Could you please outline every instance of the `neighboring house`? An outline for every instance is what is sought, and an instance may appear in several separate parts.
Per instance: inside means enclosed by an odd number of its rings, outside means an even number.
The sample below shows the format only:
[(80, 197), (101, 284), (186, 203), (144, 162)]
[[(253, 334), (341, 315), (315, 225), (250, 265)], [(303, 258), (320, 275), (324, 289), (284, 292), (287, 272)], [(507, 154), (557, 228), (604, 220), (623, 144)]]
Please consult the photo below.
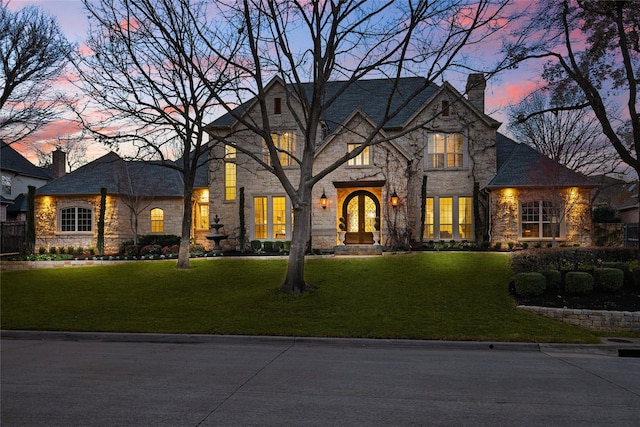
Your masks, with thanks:
[[(36, 247), (82, 247), (86, 249), (97, 245), (97, 224), (100, 212), (101, 189), (105, 188), (107, 192), (105, 218), (105, 253), (117, 253), (120, 243), (141, 235), (156, 234), (181, 235), (183, 204), (183, 189), (181, 176), (178, 171), (152, 162), (128, 161), (111, 152), (38, 189), (36, 193)], [(209, 197), (206, 167), (201, 167), (197, 174), (193, 198), (194, 215), (192, 237), (200, 243), (206, 243), (205, 235), (209, 233)]]
[(1, 192), (0, 207), (0, 222), (5, 221), (26, 221), (26, 205), (24, 196), (28, 191), (28, 186), (33, 186), (37, 188), (42, 186), (52, 179), (52, 171), (47, 168), (41, 168), (34, 165), (28, 160), (9, 145), (1, 141), (0, 152)]
[[(405, 246), (411, 241), (468, 241), (497, 243), (524, 242), (540, 244), (556, 241), (568, 244), (590, 245), (591, 241), (590, 192), (592, 181), (550, 160), (528, 146), (515, 143), (496, 131), (501, 124), (484, 113), (485, 82), (483, 75), (473, 74), (468, 78), (466, 99), (451, 84), (431, 85), (409, 100), (400, 113), (380, 131), (380, 138), (391, 140), (372, 146), (327, 176), (314, 187), (311, 247), (329, 251), (341, 243), (338, 230), (341, 217), (346, 224), (345, 244), (374, 245), (374, 223), (380, 222), (382, 246)], [(291, 202), (277, 179), (242, 152), (230, 146), (214, 146), (210, 166), (211, 215), (218, 214), (230, 239), (222, 243), (237, 249), (241, 214), (246, 218), (246, 240), (272, 241), (292, 239), (293, 218)], [(361, 80), (341, 94), (323, 118), (315, 160), (315, 171), (322, 169), (363, 141), (362, 135), (375, 128), (392, 89), (391, 80)], [(300, 156), (303, 136), (287, 106), (299, 108), (296, 100), (287, 98), (286, 85), (276, 77), (269, 83), (266, 93), (270, 124), (278, 129), (273, 135), (279, 148)], [(269, 162), (261, 138), (245, 129), (232, 114), (225, 114), (209, 126), (211, 135), (231, 138), (234, 144)], [(255, 101), (249, 101), (236, 109), (234, 113), (261, 124), (261, 116)], [(398, 88), (399, 94), (411, 94), (424, 83), (424, 78), (401, 78)], [(299, 172), (295, 161), (283, 151), (279, 159), (293, 178)], [(336, 81), (328, 84), (327, 97), (339, 91), (344, 82)], [(240, 213), (240, 188), (244, 188), (244, 211)]]

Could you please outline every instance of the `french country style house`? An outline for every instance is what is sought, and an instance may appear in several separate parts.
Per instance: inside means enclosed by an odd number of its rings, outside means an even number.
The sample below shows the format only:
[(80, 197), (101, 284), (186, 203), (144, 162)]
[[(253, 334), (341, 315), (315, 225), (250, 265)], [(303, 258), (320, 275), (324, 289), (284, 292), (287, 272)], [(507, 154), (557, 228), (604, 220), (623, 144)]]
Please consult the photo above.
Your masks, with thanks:
[[(380, 131), (380, 138), (387, 141), (369, 147), (315, 185), (310, 248), (325, 250), (340, 249), (342, 245), (380, 245), (384, 247), (404, 247), (418, 242), (463, 241), (504, 246), (522, 243), (540, 245), (553, 243), (590, 245), (591, 214), (589, 194), (593, 186), (589, 179), (557, 164), (526, 145), (518, 144), (496, 131), (501, 124), (484, 113), (486, 80), (482, 74), (471, 74), (468, 80), (464, 96), (447, 82), (440, 86), (432, 84), (408, 101), (401, 112)], [(245, 130), (237, 115), (260, 124), (260, 113), (254, 102), (250, 101), (211, 123), (210, 132), (216, 140), (234, 141), (224, 146), (214, 146), (210, 170), (211, 213), (219, 215), (229, 236), (227, 246), (237, 247), (240, 227), (239, 218), (244, 215), (245, 240), (279, 241), (292, 238), (292, 205), (275, 176), (262, 168), (238, 147), (257, 155), (268, 156), (262, 138)], [(322, 169), (360, 144), (371, 129), (375, 129), (393, 87), (390, 80), (360, 80), (342, 93), (323, 118), (313, 171)], [(268, 84), (267, 105), (271, 106), (269, 122), (278, 129), (272, 136), (281, 152), (280, 161), (294, 178), (299, 171), (294, 157), (300, 153), (302, 136), (289, 108), (297, 108), (281, 79), (275, 78)], [(426, 82), (421, 77), (402, 78), (396, 93), (413, 93)], [(338, 93), (344, 82), (336, 81), (328, 85), (327, 94)], [(239, 209), (241, 187), (243, 195), (243, 209)]]
[[(334, 252), (346, 247), (364, 246), (396, 248), (431, 242), (454, 241), (505, 247), (515, 244), (544, 245), (555, 243), (587, 246), (591, 244), (590, 180), (557, 164), (526, 145), (518, 143), (497, 132), (500, 123), (484, 113), (486, 82), (481, 74), (471, 74), (464, 95), (448, 83), (431, 84), (410, 99), (398, 115), (379, 131), (384, 142), (371, 146), (328, 175), (314, 187), (310, 248)], [(179, 173), (152, 163), (128, 162), (111, 153), (38, 189), (36, 201), (36, 246), (96, 246), (101, 188), (106, 188), (105, 243), (108, 251), (116, 251), (119, 243), (138, 234), (180, 234), (182, 191)], [(223, 115), (208, 126), (211, 135), (209, 164), (199, 172), (194, 195), (193, 239), (209, 248), (209, 225), (217, 214), (228, 238), (222, 241), (223, 250), (239, 250), (242, 241), (291, 241), (293, 225), (292, 205), (278, 180), (245, 152), (269, 163), (263, 140), (243, 127), (239, 115), (260, 124), (260, 111), (251, 99), (229, 114)], [(313, 170), (320, 170), (363, 142), (362, 136), (376, 127), (393, 85), (389, 80), (361, 80), (340, 94), (323, 117)], [(303, 137), (289, 108), (297, 108), (295, 100), (286, 95), (287, 86), (277, 77), (269, 83), (267, 93), (270, 121), (278, 130), (272, 135), (280, 151), (280, 162), (293, 178), (299, 173), (295, 157), (301, 152)], [(396, 91), (408, 94), (425, 85), (421, 77), (402, 78)], [(339, 93), (344, 82), (331, 82), (327, 92)], [(227, 144), (213, 143), (225, 139)]]

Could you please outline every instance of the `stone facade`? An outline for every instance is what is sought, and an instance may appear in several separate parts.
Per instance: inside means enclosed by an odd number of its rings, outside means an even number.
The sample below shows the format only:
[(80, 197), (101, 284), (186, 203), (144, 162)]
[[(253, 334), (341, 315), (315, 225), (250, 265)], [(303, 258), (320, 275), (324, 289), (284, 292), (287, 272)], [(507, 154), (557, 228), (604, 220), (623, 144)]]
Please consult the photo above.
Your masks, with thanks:
[[(100, 206), (100, 195), (88, 195), (84, 196), (37, 196), (35, 204), (36, 220), (36, 249), (44, 246), (48, 252), (51, 247), (61, 248), (80, 247), (87, 249), (96, 247), (98, 234), (97, 225)], [(104, 241), (106, 254), (116, 254), (121, 243), (134, 238), (135, 221), (136, 217), (133, 211), (119, 195), (107, 195), (106, 204)], [(173, 197), (166, 197), (140, 201), (139, 205), (141, 210), (137, 217), (137, 235), (144, 235), (154, 234), (151, 230), (151, 210), (155, 208), (163, 209), (164, 215), (162, 231), (156, 234), (181, 235), (183, 203), (181, 198)], [(60, 226), (60, 210), (73, 207), (80, 207), (89, 209), (92, 213), (92, 230), (88, 232), (62, 232)], [(195, 242), (208, 246), (209, 242), (204, 238), (208, 232), (208, 221), (202, 223), (204, 228), (199, 228), (194, 214), (194, 222), (192, 234)], [(194, 191), (194, 200), (200, 199), (201, 203), (208, 204), (208, 194), (202, 195), (206, 190)]]
[(586, 328), (592, 330), (610, 332), (640, 332), (640, 312), (596, 310), (580, 309), (554, 308), (529, 306), (518, 306), (518, 308), (527, 311), (569, 324)]

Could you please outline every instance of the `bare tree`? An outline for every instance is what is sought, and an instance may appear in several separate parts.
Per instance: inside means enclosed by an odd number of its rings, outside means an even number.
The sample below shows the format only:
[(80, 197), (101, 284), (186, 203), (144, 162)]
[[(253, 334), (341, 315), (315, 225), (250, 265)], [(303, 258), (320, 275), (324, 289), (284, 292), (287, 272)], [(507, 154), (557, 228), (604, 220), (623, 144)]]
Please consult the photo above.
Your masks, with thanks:
[[(128, 142), (137, 149), (136, 159), (157, 159), (167, 167), (176, 169), (182, 174), (184, 203), (178, 268), (188, 268), (191, 231), (193, 186), (197, 168), (207, 161), (207, 137), (205, 126), (218, 102), (217, 93), (227, 84), (231, 74), (228, 63), (221, 61), (211, 50), (207, 40), (219, 37), (207, 19), (206, 2), (195, 0), (82, 0), (90, 16), (90, 34), (87, 45), (91, 53), (77, 60), (76, 64), (83, 82), (83, 89), (95, 102), (103, 114), (96, 120), (90, 122), (85, 120), (83, 124), (107, 146), (115, 147)], [(178, 154), (180, 162), (169, 162), (168, 156), (172, 153)], [(86, 117), (82, 112), (78, 112), (80, 118)]]
[[(518, 104), (510, 108), (510, 116), (509, 129), (516, 139), (531, 146), (544, 155), (572, 170), (588, 175), (607, 175), (621, 172), (621, 161), (615, 150), (602, 134), (602, 130), (600, 124), (589, 108), (584, 108), (569, 110), (554, 110), (550, 93), (546, 90), (532, 92)], [(563, 97), (567, 102), (576, 95), (567, 95)], [(525, 119), (530, 113), (536, 113), (528, 119)], [(570, 102), (571, 106), (577, 102)]]
[[(519, 32), (519, 41), (526, 40), (526, 44), (507, 45), (507, 51), (514, 61), (547, 59), (543, 74), (553, 95), (551, 108), (529, 113), (524, 119), (548, 112), (566, 111), (589, 107), (597, 119), (607, 140), (615, 149), (623, 162), (640, 174), (640, 161), (638, 154), (640, 147), (640, 116), (638, 112), (638, 82), (640, 78), (640, 15), (637, 10), (637, 2), (629, 1), (566, 0), (560, 2), (548, 0), (539, 3), (530, 16), (530, 22)], [(566, 97), (567, 93), (575, 96)]]
[(61, 113), (67, 102), (61, 94), (54, 92), (51, 88), (51, 82), (60, 77), (67, 64), (67, 58), (71, 48), (58, 26), (56, 20), (36, 7), (28, 6), (16, 12), (9, 11), (8, 2), (1, 2), (0, 11), (0, 139), (8, 144), (21, 141), (46, 125)]
[[(243, 0), (220, 6), (219, 14), (225, 17), (225, 22), (236, 29), (244, 49), (234, 55), (229, 54), (232, 49), (217, 52), (220, 57), (245, 73), (246, 78), (238, 89), (233, 103), (223, 104), (229, 113), (248, 133), (264, 140), (269, 156), (265, 159), (250, 146), (237, 143), (227, 135), (213, 134), (214, 138), (233, 146), (277, 177), (292, 202), (294, 214), (293, 236), (286, 277), (281, 287), (281, 291), (299, 293), (305, 290), (304, 257), (311, 230), (312, 188), (323, 178), (373, 145), (385, 142), (380, 131), (419, 93), (451, 69), (471, 69), (471, 65), (464, 62), (464, 51), (480, 46), (508, 20), (503, 20), (505, 1), (450, 1), (446, 0), (394, 2), (380, 1), (303, 1)], [(357, 135), (361, 144), (322, 169), (313, 168), (316, 150), (323, 138), (322, 120), (335, 101), (359, 80), (368, 77), (386, 77), (391, 85), (391, 95), (371, 131), (361, 135), (357, 128), (343, 128), (336, 131)], [(299, 134), (303, 135), (302, 150), (297, 153), (273, 140), (278, 125), (270, 120), (267, 102), (267, 84), (276, 76), (285, 84), (284, 103), (294, 115)], [(398, 89), (400, 78), (415, 75), (425, 78), (424, 85), (411, 94), (403, 93)], [(232, 109), (246, 100), (252, 96), (252, 107), (257, 114), (249, 115), (246, 108)], [(344, 81), (338, 91), (328, 92), (329, 81)], [(298, 173), (288, 175), (282, 163), (297, 165)], [(489, 74), (504, 65), (500, 62)], [(334, 127), (343, 124), (331, 123)]]
[(50, 167), (53, 161), (52, 156), (52, 151), (57, 148), (66, 154), (66, 170), (72, 171), (87, 163), (86, 150), (87, 152), (87, 142), (85, 138), (85, 131), (79, 135), (64, 137), (58, 137), (56, 143), (48, 144), (34, 145), (33, 150), (35, 151), (38, 161), (40, 167)]

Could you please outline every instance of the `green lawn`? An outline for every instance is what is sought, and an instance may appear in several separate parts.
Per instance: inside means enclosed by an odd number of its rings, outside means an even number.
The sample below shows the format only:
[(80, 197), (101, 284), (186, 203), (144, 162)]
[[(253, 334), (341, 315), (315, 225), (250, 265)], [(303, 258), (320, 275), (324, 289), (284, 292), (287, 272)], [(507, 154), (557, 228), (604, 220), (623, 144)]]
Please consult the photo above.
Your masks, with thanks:
[(285, 274), (286, 260), (225, 258), (192, 260), (192, 269), (187, 271), (176, 270), (174, 261), (130, 262), (112, 266), (48, 269), (1, 273), (1, 328), (6, 329), (226, 334), (475, 340), (542, 342), (598, 342), (594, 333), (519, 311), (506, 291), (509, 278), (508, 255), (489, 253), (416, 253), (406, 255), (360, 258), (307, 259), (306, 275), (311, 290), (300, 296), (280, 294), (277, 289)]

